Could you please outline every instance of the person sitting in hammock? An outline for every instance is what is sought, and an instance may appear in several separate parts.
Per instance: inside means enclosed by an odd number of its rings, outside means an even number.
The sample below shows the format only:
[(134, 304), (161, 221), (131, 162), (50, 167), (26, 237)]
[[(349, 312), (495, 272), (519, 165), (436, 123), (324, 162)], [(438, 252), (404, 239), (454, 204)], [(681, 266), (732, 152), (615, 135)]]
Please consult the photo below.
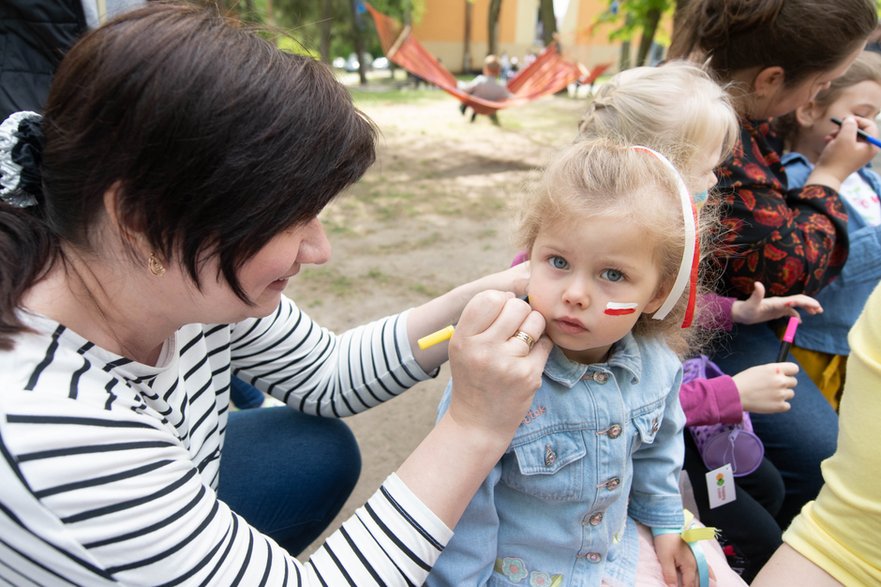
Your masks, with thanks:
[[(500, 101), (510, 98), (511, 94), (505, 86), (498, 81), (501, 71), (501, 64), (497, 56), (490, 54), (485, 57), (482, 74), (477, 76), (470, 82), (462, 86), (461, 89), (471, 95), (483, 99), (493, 101)], [(500, 125), (497, 113), (494, 111), (488, 115), (493, 124)], [(460, 108), (461, 113), (465, 116), (468, 104), (462, 103)], [(472, 107), (471, 122), (475, 121), (478, 114)]]

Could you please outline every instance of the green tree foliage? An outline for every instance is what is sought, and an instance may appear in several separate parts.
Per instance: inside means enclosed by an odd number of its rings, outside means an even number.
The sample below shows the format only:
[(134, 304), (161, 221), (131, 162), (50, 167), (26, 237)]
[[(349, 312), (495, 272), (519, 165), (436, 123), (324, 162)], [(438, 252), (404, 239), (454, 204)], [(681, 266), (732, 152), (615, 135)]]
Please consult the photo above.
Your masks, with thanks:
[[(641, 65), (646, 64), (649, 52), (658, 32), (658, 26), (661, 19), (664, 14), (680, 8), (686, 3), (682, 0), (609, 0), (609, 10), (598, 17), (598, 23), (610, 23), (618, 26), (609, 34), (609, 39), (620, 41), (629, 49), (630, 44), (638, 35), (639, 43), (636, 57), (634, 64)], [(625, 62), (621, 64), (622, 69), (627, 68), (630, 64)]]
[[(345, 57), (356, 51), (356, 38), (360, 36), (364, 44), (364, 49), (375, 57), (381, 55), (381, 47), (368, 11), (355, 10), (357, 0), (220, 0), (246, 20), (275, 29), (279, 36), (279, 45), (286, 49), (312, 53), (329, 62), (334, 57), (340, 56)], [(371, 4), (380, 11), (402, 21), (409, 20), (416, 23), (421, 18), (425, 8), (425, 0), (372, 0)], [(267, 13), (270, 7), (273, 14)]]

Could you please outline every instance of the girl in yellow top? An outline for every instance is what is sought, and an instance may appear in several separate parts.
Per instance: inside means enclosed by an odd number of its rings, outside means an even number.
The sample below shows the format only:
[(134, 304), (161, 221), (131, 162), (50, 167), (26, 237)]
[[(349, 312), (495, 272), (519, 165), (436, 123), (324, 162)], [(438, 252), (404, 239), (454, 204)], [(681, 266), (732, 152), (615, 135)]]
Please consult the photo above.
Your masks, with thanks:
[(825, 483), (816, 500), (805, 505), (784, 535), (784, 543), (752, 583), (756, 587), (789, 584), (801, 584), (816, 587), (828, 585), (881, 585), (881, 487), (876, 474), (881, 466), (881, 453), (877, 448), (877, 423), (881, 413), (881, 317), (881, 284), (870, 296), (862, 313), (849, 334), (850, 354), (847, 365), (847, 379), (840, 407), (838, 446), (836, 452), (821, 465)]

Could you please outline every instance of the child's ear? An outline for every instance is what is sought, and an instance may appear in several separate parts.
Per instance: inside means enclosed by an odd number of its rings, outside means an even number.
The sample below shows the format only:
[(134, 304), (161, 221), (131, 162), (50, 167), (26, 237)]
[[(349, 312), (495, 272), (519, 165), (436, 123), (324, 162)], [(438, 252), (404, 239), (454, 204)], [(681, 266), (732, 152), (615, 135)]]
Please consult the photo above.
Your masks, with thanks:
[(643, 310), (643, 313), (648, 314), (652, 314), (658, 310), (666, 299), (671, 289), (672, 285), (671, 283), (666, 283), (658, 286), (657, 290), (654, 296), (646, 305)]
[(795, 115), (797, 122), (800, 127), (810, 128), (816, 123), (823, 113), (816, 103), (813, 100), (808, 103), (798, 107), (795, 111)]

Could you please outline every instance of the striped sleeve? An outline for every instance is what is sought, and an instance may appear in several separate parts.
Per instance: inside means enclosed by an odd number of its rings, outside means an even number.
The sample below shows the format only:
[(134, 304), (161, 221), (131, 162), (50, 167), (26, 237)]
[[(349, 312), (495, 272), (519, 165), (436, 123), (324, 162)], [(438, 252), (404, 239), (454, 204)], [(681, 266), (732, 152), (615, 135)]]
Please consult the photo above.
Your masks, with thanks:
[(274, 314), (265, 318), (245, 321), (232, 327), (230, 353), (234, 374), (298, 410), (315, 415), (341, 417), (360, 412), (395, 397), (418, 382), (430, 378), (415, 360), (407, 335), (407, 312), (372, 322), (337, 335), (317, 325), (289, 299), (283, 297), (278, 309)]
[(83, 400), (40, 402), (40, 396), (17, 391), (0, 403), (0, 484), (0, 579), (10, 584), (241, 585), (420, 585), (451, 533), (393, 474), (373, 497), (305, 563), (300, 563), (230, 510), (201, 479), (188, 454), (169, 430), (132, 411), (104, 411)]

